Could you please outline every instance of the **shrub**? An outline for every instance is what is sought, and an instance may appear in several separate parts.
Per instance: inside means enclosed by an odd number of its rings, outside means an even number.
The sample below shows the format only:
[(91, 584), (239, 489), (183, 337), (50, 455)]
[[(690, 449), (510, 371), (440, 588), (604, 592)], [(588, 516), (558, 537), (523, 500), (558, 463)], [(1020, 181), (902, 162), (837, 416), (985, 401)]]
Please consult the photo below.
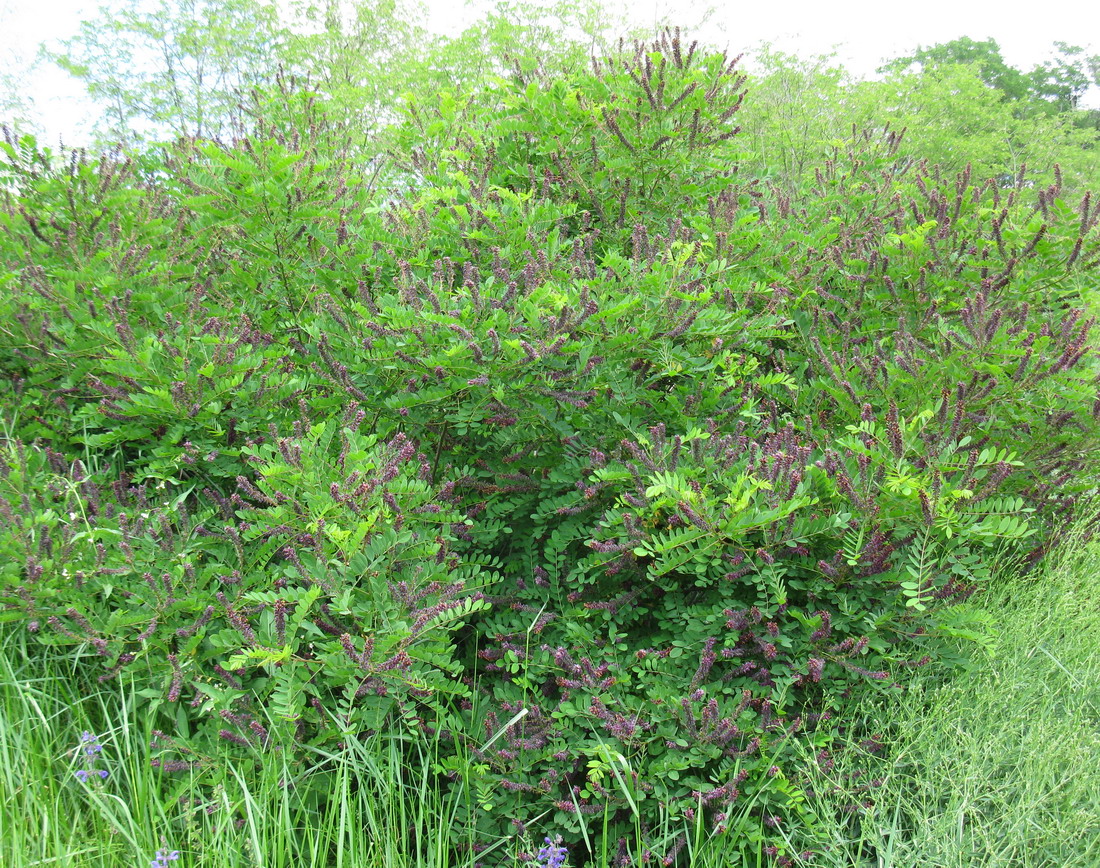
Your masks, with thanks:
[[(481, 96), (470, 115), (449, 99), (413, 107), (396, 138), (411, 156), (390, 198), (357, 184), (353, 151), (337, 153), (315, 123), (301, 133), (174, 146), (150, 175), (112, 183), (155, 205), (169, 231), (139, 227), (149, 246), (121, 282), (110, 254), (89, 260), (37, 238), (34, 210), (82, 180), (13, 145), (4, 241), (11, 326), (3, 346), (22, 414), (10, 422), (42, 447), (12, 445), (5, 467), (5, 617), (29, 620), (45, 642), (91, 645), (114, 674), (143, 678), (150, 711), (176, 732), (165, 768), (202, 770), (214, 738), (258, 750), (314, 750), (367, 733), (430, 731), (454, 752), (436, 767), (442, 785), (469, 792), (467, 824), (487, 843), (535, 826), (623, 861), (642, 848), (674, 861), (688, 834), (728, 834), (732, 849), (783, 855), (775, 828), (804, 819), (794, 748), (824, 750), (852, 692), (904, 684), (906, 671), (945, 654), (945, 639), (981, 640), (987, 622), (964, 601), (987, 582), (994, 560), (1038, 555), (1055, 541), (1062, 512), (1093, 485), (1097, 406), (1088, 322), (1074, 305), (1099, 255), (1091, 199), (1072, 209), (1053, 187), (1031, 195), (899, 163), (896, 136), (865, 136), (830, 161), (800, 203), (736, 175), (733, 124), (744, 95), (735, 65), (666, 37), (560, 81), (520, 76)], [(97, 298), (107, 324), (76, 315)]]

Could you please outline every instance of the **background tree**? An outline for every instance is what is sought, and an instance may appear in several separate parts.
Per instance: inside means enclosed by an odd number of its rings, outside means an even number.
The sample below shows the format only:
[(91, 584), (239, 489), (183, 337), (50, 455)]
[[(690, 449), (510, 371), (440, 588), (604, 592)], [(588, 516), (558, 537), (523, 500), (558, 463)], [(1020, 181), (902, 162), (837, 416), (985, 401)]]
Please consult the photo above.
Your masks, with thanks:
[[(32, 66), (33, 59), (23, 47), (12, 39), (0, 40), (0, 122), (12, 128), (22, 130), (32, 128), (33, 100), (27, 81), (27, 74)], [(0, 4), (0, 34), (8, 32), (8, 26), (13, 13), (10, 6)]]
[(879, 69), (879, 73), (929, 72), (956, 65), (971, 66), (984, 84), (1001, 92), (1006, 100), (1014, 101), (1017, 112), (1022, 115), (1039, 113), (1050, 114), (1078, 110), (1082, 98), (1091, 86), (1100, 84), (1100, 55), (1090, 54), (1085, 48), (1060, 41), (1055, 42), (1051, 58), (1035, 66), (1028, 72), (1009, 65), (1002, 56), (1000, 46), (993, 38), (977, 41), (964, 36), (951, 41), (917, 49), (914, 53), (894, 59)]
[(79, 32), (51, 56), (60, 66), (84, 82), (90, 95), (102, 104), (104, 113), (98, 132), (103, 140), (128, 144), (147, 136), (216, 136), (227, 130), (232, 111), (246, 87), (267, 77), (287, 37), (273, 8), (257, 0), (160, 0), (153, 6), (129, 0), (120, 8), (103, 6), (95, 19), (81, 22)]
[(1002, 55), (999, 44), (992, 38), (978, 41), (965, 36), (957, 39), (927, 47), (920, 47), (912, 54), (894, 59), (879, 69), (880, 73), (922, 72), (953, 65), (968, 65), (974, 67), (978, 78), (985, 84), (1000, 91), (1006, 98), (1014, 100), (1025, 99), (1028, 95), (1030, 84), (1027, 76), (1019, 70), (1007, 64)]
[(1036, 66), (1029, 75), (1031, 97), (1035, 100), (1045, 100), (1049, 105), (1051, 110), (1063, 112), (1079, 109), (1082, 98), (1092, 85), (1100, 85), (1100, 55), (1089, 55), (1084, 48), (1059, 41), (1055, 43), (1055, 55), (1049, 60)]

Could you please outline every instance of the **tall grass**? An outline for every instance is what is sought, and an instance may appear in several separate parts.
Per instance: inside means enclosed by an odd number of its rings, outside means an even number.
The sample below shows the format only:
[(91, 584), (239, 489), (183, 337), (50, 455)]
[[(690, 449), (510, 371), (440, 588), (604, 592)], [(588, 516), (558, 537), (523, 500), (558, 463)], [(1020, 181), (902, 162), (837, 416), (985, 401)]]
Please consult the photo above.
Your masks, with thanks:
[[(71, 658), (29, 646), (9, 627), (0, 650), (0, 865), (10, 868), (39, 865), (108, 868), (149, 865), (157, 849), (181, 850), (179, 866), (290, 868), (384, 866), (430, 868), (453, 865), (443, 832), (455, 810), (430, 784), (431, 756), (412, 766), (394, 741), (348, 739), (341, 754), (317, 753), (307, 762), (294, 762), (282, 752), (268, 752), (246, 767), (220, 757), (215, 782), (198, 788), (190, 774), (174, 775), (152, 768), (151, 727), (135, 711), (133, 694), (83, 682)], [(110, 777), (82, 784), (73, 773), (79, 766), (74, 751), (84, 730), (97, 734), (103, 746), (100, 765)], [(318, 801), (299, 795), (305, 778), (321, 776), (335, 798)]]
[[(1100, 546), (1079, 546), (1041, 576), (1024, 576), (995, 587), (981, 599), (981, 605), (998, 618), (1001, 630), (994, 655), (946, 682), (933, 676), (918, 680), (899, 696), (865, 707), (866, 726), (887, 734), (885, 758), (873, 759), (855, 745), (826, 773), (818, 768), (821, 820), (817, 833), (815, 865), (890, 868), (937, 866), (944, 868), (1074, 868), (1100, 865)], [(862, 788), (877, 777), (882, 786)]]

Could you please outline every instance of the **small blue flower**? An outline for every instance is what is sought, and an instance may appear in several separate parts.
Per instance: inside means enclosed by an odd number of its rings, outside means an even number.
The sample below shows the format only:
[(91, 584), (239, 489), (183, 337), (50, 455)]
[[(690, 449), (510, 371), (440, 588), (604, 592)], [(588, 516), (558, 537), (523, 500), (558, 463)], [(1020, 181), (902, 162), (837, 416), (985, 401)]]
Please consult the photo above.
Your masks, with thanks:
[(537, 864), (542, 868), (563, 868), (568, 856), (568, 851), (561, 843), (562, 839), (559, 834), (552, 839), (546, 836), (544, 847), (540, 848), (537, 855)]
[(150, 863), (151, 868), (169, 868), (169, 862), (180, 859), (180, 851), (176, 850), (169, 851), (166, 847), (156, 851), (155, 857)]
[(98, 755), (102, 750), (102, 746), (98, 741), (97, 737), (87, 731), (83, 731), (81, 738), (81, 746), (86, 757), (92, 757)]

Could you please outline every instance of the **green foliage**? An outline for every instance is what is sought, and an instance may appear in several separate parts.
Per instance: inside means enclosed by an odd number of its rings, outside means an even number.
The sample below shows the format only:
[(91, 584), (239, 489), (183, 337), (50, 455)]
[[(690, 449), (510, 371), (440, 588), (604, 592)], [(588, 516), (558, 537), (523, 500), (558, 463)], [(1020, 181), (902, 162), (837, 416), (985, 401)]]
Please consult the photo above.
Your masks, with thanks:
[[(104, 679), (132, 678), (145, 713), (172, 737), (162, 761), (203, 778), (221, 753), (301, 755), (345, 750), (384, 735), (413, 747), (428, 733), (441, 745), (426, 773), (454, 799), (449, 847), (463, 857), (515, 839), (517, 825), (559, 834), (596, 859), (677, 854), (708, 836), (742, 858), (787, 857), (780, 829), (809, 819), (798, 756), (830, 745), (850, 696), (905, 683), (909, 670), (988, 641), (989, 620), (964, 601), (990, 582), (991, 565), (1037, 558), (1054, 545), (1071, 504), (1094, 491), (1099, 428), (1090, 328), (1080, 299), (1100, 258), (1095, 205), (1069, 203), (1057, 181), (1032, 190), (1023, 172), (1009, 184), (944, 173), (905, 157), (901, 135), (867, 132), (834, 149), (797, 201), (736, 171), (744, 81), (735, 64), (666, 32), (656, 42), (557, 76), (521, 69), (474, 96), (449, 92), (411, 102), (391, 141), (396, 165), (385, 171), (284, 78), (258, 96), (234, 142), (183, 142), (133, 161), (116, 155), (60, 162), (28, 141), (8, 143), (4, 165), (2, 365), (13, 401), (0, 487), (3, 618), (29, 626), (43, 643), (88, 649), (105, 664)], [(308, 796), (322, 806), (333, 792), (318, 778)]]

